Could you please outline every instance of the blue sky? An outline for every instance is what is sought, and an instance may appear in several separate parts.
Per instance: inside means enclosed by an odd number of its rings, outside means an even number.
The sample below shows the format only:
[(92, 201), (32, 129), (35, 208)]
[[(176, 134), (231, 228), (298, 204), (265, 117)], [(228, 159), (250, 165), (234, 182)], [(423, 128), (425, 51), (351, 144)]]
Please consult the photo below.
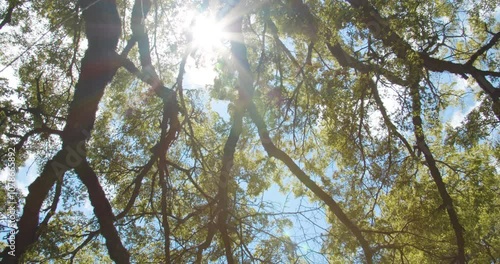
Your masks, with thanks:
[[(316, 240), (318, 235), (326, 232), (329, 225), (325, 220), (324, 210), (320, 209), (316, 210), (310, 210), (308, 209), (321, 207), (318, 204), (310, 202), (307, 198), (296, 198), (291, 191), (281, 192), (277, 185), (273, 184), (270, 189), (264, 192), (261, 199), (273, 203), (276, 209), (282, 212), (286, 212), (309, 211), (290, 218), (294, 225), (293, 227), (288, 229), (286, 233), (298, 245), (299, 249), (311, 262), (318, 263), (327, 263), (325, 259), (319, 254), (314, 253), (314, 251), (319, 251), (320, 241)], [(478, 103), (474, 98), (474, 93), (467, 93), (463, 100), (461, 105), (449, 107), (444, 111), (441, 117), (441, 121), (448, 123), (454, 127), (459, 126), (466, 116)], [(206, 85), (211, 83), (215, 75), (215, 71), (196, 67), (192, 62), (188, 65), (185, 77), (185, 89), (205, 89)], [(36, 163), (34, 155), (30, 155), (24, 165), (19, 168), (16, 179), (17, 184), (23, 193), (27, 195), (27, 187), (38, 175), (39, 168)], [(458, 76), (446, 73), (442, 73), (440, 76), (442, 83), (455, 83), (454, 89), (468, 91), (477, 91), (478, 87), (475, 83), (471, 85), (465, 80)], [(229, 116), (227, 112), (228, 101), (214, 100), (211, 104), (212, 109), (218, 113), (224, 120), (229, 120)], [(17, 86), (18, 82), (15, 77), (15, 72), (12, 67), (9, 67), (0, 73), (0, 77), (8, 79), (11, 87)], [(390, 90), (389, 89), (383, 98), (384, 105), (390, 110), (395, 111), (395, 103), (391, 98)], [(92, 209), (88, 200), (81, 210), (90, 214)], [(0, 180), (5, 181), (8, 171), (5, 169), (0, 172)], [(500, 20), (500, 8), (496, 7), (496, 18)], [(372, 117), (374, 121), (377, 118)], [(0, 68), (4, 68), (1, 64)]]

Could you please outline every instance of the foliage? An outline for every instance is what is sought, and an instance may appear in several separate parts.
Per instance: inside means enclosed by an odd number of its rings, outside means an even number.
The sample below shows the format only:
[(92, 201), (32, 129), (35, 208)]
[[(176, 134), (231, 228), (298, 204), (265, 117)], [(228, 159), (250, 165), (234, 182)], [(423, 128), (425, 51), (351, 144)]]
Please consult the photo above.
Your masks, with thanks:
[[(8, 1), (0, 4), (0, 57), (1, 65), (15, 70), (15, 77), (0, 80), (1, 169), (7, 167), (7, 148), (15, 148), (18, 168), (31, 156), (36, 157), (40, 175), (27, 191), (17, 236), (19, 257), (11, 261), (4, 250), (3, 261), (133, 263), (438, 263), (500, 263), (500, 137), (499, 8), (491, 1), (429, 1), (357, 0), (335, 1), (300, 0), (190, 1), (52, 0), (48, 1)], [(198, 17), (216, 17), (228, 37), (215, 47), (205, 47), (195, 42), (190, 29)], [(283, 200), (287, 192), (306, 205), (290, 211), (262, 198), (272, 195)], [(75, 164), (68, 161), (68, 148), (77, 149), (84, 144)], [(55, 163), (65, 167), (60, 176), (51, 170)], [(5, 191), (1, 189), (0, 203), (5, 207)], [(35, 218), (34, 229), (29, 229), (28, 218)], [(112, 19), (116, 10), (121, 24)], [(118, 44), (113, 43), (113, 35), (119, 36)]]

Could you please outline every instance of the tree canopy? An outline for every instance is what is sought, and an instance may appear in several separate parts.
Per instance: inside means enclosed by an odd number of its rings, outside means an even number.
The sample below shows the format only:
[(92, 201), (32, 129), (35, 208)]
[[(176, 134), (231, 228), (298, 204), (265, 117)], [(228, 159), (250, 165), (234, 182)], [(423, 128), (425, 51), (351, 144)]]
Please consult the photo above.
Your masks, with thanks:
[[(15, 234), (15, 249), (4, 239), (1, 263), (84, 263), (500, 263), (500, 8), (491, 0), (430, 1), (360, 0), (330, 1), (304, 0), (204, 0), (195, 1), (133, 0), (56, 0), (38, 1), (8, 0), (0, 3), (0, 64), (4, 78), (0, 79), (0, 151), (2, 174), (12, 166), (10, 150), (14, 150), (16, 167), (34, 158), (38, 172), (24, 194), (17, 189), (17, 228), (13, 229), (6, 224), (11, 216), (6, 209), (0, 212), (3, 239)], [(306, 206), (288, 211), (267, 198), (282, 199), (303, 199)], [(7, 209), (11, 195), (2, 181), (0, 203)], [(308, 219), (313, 229), (303, 228), (296, 218)]]

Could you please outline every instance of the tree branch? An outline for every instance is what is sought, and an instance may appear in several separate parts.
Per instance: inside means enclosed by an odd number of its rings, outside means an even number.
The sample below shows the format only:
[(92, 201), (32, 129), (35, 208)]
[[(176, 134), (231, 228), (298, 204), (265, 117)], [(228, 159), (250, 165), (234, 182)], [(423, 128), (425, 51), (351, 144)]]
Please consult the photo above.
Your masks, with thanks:
[(3, 17), (2, 21), (0, 23), (0, 30), (7, 24), (11, 22), (12, 18), (12, 15), (14, 10), (17, 6), (21, 5), (21, 1), (16, 0), (7, 1), (9, 2), (9, 5), (5, 14)]
[(412, 118), (417, 147), (421, 150), (424, 155), (426, 162), (426, 164), (436, 185), (444, 205), (448, 213), (450, 221), (455, 233), (457, 245), (457, 263), (465, 263), (465, 242), (463, 234), (464, 230), (459, 221), (457, 214), (453, 205), (453, 201), (448, 192), (444, 183), (440, 172), (436, 164), (436, 161), (431, 151), (426, 142), (425, 137), (422, 118), (420, 117), (421, 113), (421, 106), (418, 82), (410, 87), (411, 91), (413, 114)]
[(360, 244), (365, 255), (366, 262), (370, 264), (373, 262), (372, 257), (372, 250), (368, 242), (357, 225), (352, 221), (349, 218), (333, 198), (320, 187), (284, 152), (276, 147), (273, 143), (270, 137), (264, 121), (260, 115), (259, 115), (255, 104), (251, 103), (249, 107), (249, 112), (254, 124), (257, 126), (261, 142), (268, 155), (276, 158), (282, 161), (299, 180), (320, 199), (322, 200), (337, 217), (354, 235)]
[[(432, 71), (442, 72), (446, 71), (452, 73), (458, 74), (466, 78), (467, 74), (471, 74), (478, 84), (493, 100), (493, 110), (500, 121), (500, 89), (495, 87), (486, 79), (487, 73), (476, 68), (468, 64), (459, 64), (430, 57), (428, 54), (414, 51), (410, 45), (402, 38), (397, 33), (393, 31), (388, 21), (382, 17), (376, 9), (366, 0), (347, 0), (353, 7), (361, 11), (361, 18), (362, 22), (368, 25), (376, 25), (369, 28), (373, 35), (384, 43), (384, 45), (391, 48), (398, 58), (408, 61), (418, 59), (422, 60), (422, 66)], [(474, 55), (473, 55), (469, 61), (475, 61)], [(496, 42), (496, 34), (492, 41)], [(482, 53), (481, 48), (476, 54)], [(484, 47), (492, 43), (491, 42)], [(494, 73), (499, 75), (500, 73)]]
[(101, 233), (105, 238), (108, 252), (112, 260), (116, 263), (130, 263), (130, 256), (128, 251), (123, 245), (116, 229), (113, 223), (115, 220), (111, 205), (104, 192), (95, 173), (86, 160), (83, 160), (79, 165), (74, 168), (80, 179), (88, 189), (89, 197), (100, 226)]
[(61, 180), (66, 171), (77, 166), (85, 166), (81, 164), (85, 159), (85, 140), (89, 137), (95, 122), (97, 107), (107, 84), (113, 77), (119, 65), (116, 60), (115, 51), (120, 34), (120, 19), (114, 0), (102, 1), (83, 0), (79, 3), (84, 11), (83, 16), (86, 23), (86, 32), (88, 40), (88, 48), (82, 61), (82, 68), (78, 82), (75, 87), (75, 93), (69, 108), (66, 125), (62, 133), (63, 147), (53, 158), (46, 163), (40, 175), (28, 188), (29, 192), (23, 210), (23, 214), (18, 223), (19, 231), (16, 236), (16, 249), (15, 256), (8, 255), (9, 247), (4, 248), (2, 263), (17, 263), (28, 249), (37, 239), (38, 222), (41, 206), (51, 188), (57, 180)]

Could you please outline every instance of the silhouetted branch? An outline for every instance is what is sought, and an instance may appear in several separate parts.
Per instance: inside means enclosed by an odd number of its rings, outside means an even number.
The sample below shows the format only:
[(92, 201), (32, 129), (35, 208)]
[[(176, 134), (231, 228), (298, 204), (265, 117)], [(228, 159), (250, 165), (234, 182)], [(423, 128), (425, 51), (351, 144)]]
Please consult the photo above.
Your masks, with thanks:
[(106, 245), (111, 259), (117, 263), (130, 263), (128, 250), (123, 245), (116, 229), (113, 223), (115, 220), (111, 205), (106, 197), (104, 192), (95, 173), (86, 160), (83, 160), (79, 165), (74, 168), (80, 179), (88, 189), (89, 197), (91, 203), (94, 208), (94, 212), (99, 222), (101, 233), (106, 238)]
[(9, 6), (7, 8), (6, 12), (3, 17), (2, 21), (0, 23), (0, 29), (2, 29), (6, 24), (10, 23), (12, 19), (12, 15), (15, 8), (22, 4), (22, 2), (18, 0), (10, 0), (12, 1), (7, 1), (9, 2)]
[(273, 143), (270, 137), (264, 121), (260, 115), (259, 115), (255, 104), (251, 103), (248, 109), (251, 117), (258, 129), (261, 142), (268, 155), (276, 158), (282, 161), (299, 180), (320, 199), (322, 200), (337, 217), (351, 232), (356, 237), (364, 252), (367, 263), (373, 263), (372, 254), (372, 250), (368, 242), (357, 225), (352, 221), (349, 218), (335, 200), (319, 186), (284, 152), (276, 147)]
[(422, 118), (420, 117), (421, 113), (421, 108), (420, 95), (418, 83), (416, 83), (410, 87), (411, 91), (413, 114), (412, 120), (414, 127), (414, 132), (416, 140), (416, 144), (419, 149), (424, 155), (426, 162), (426, 164), (436, 185), (444, 205), (448, 213), (450, 221), (455, 233), (457, 244), (457, 263), (465, 263), (465, 249), (464, 230), (459, 221), (457, 214), (453, 205), (453, 201), (447, 190), (439, 169), (436, 164), (436, 161), (429, 147), (426, 143)]

